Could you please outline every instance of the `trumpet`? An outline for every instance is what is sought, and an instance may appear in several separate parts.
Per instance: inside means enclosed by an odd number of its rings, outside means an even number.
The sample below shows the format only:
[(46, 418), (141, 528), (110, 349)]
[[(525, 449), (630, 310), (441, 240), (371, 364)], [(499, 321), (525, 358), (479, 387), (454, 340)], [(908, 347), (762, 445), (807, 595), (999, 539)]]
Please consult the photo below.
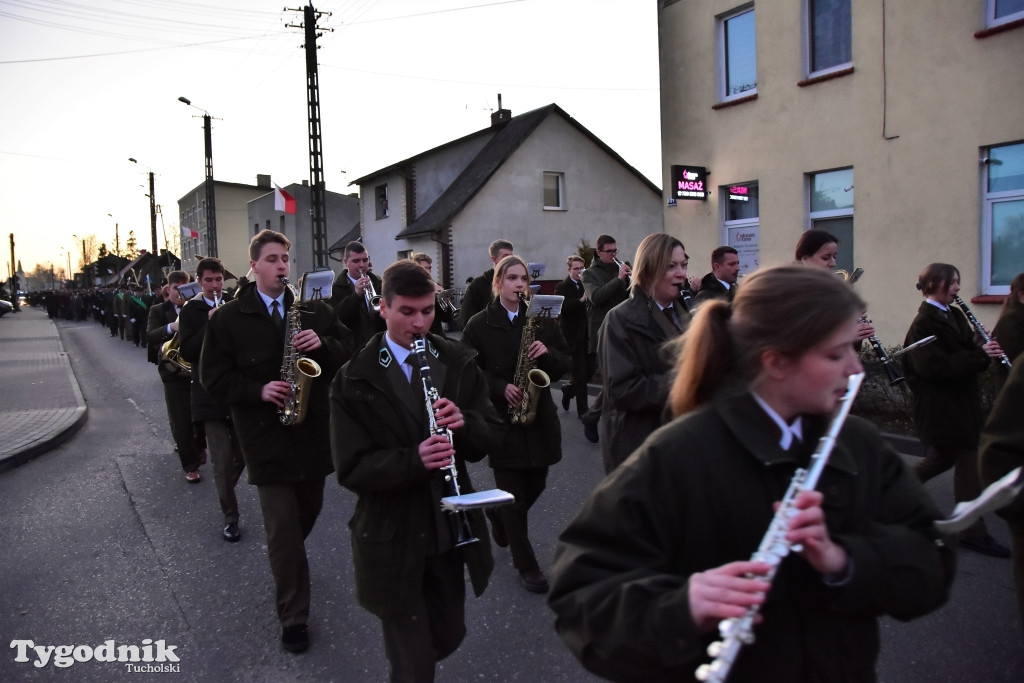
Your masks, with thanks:
[[(364, 291), (364, 296), (368, 311), (372, 313), (379, 314), (381, 297), (377, 293), (373, 285), (372, 278), (368, 278), (369, 282)], [(365, 270), (361, 269), (360, 271), (360, 277), (368, 277)]]
[(452, 297), (456, 291), (453, 289), (447, 289), (436, 292), (437, 307), (444, 313), (453, 317), (458, 315), (459, 309), (455, 304)]
[(629, 268), (629, 273), (627, 273), (627, 275), (631, 275), (631, 268), (632, 267), (627, 264), (625, 264), (624, 263), (616, 258), (613, 257), (612, 262), (621, 269), (624, 264), (628, 268)]

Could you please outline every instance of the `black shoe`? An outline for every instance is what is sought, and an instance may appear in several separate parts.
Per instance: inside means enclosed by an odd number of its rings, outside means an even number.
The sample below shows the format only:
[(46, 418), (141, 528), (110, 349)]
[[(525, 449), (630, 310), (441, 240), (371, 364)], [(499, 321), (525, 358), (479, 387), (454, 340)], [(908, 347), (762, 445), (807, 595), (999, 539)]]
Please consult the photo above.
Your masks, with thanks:
[(561, 389), (562, 393), (561, 403), (563, 410), (567, 412), (569, 409), (570, 403), (573, 396), (571, 392), (570, 385), (562, 385)]
[(287, 651), (298, 654), (308, 649), (309, 643), (308, 633), (306, 624), (283, 627), (281, 642), (283, 646)]
[(600, 418), (600, 414), (589, 411), (581, 418), (584, 428), (584, 435), (589, 442), (596, 444), (599, 442), (598, 424)]
[(524, 570), (520, 570), (520, 581), (524, 588), (532, 593), (543, 594), (549, 592), (549, 584), (540, 569), (535, 567), (535, 568)]
[(495, 544), (499, 547), (506, 548), (509, 544), (506, 530), (503, 523), (497, 513), (491, 508), (486, 508), (485, 513), (491, 524), (491, 533)]
[(225, 540), (229, 542), (236, 542), (240, 540), (240, 531), (237, 523), (227, 523), (223, 529), (222, 535)]
[(987, 534), (983, 536), (975, 538), (960, 538), (960, 545), (962, 547), (992, 557), (1005, 559), (1011, 557), (1011, 551), (997, 542), (991, 535)]

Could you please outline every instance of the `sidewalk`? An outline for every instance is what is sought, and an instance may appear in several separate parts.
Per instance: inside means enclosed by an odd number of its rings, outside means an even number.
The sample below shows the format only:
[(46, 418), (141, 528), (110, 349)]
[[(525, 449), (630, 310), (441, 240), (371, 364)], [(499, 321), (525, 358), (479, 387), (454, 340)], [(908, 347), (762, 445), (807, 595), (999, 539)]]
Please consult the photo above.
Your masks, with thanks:
[(0, 318), (0, 384), (4, 400), (0, 404), (0, 472), (16, 467), (64, 442), (84, 424), (86, 417), (86, 404), (55, 325), (42, 308), (25, 306), (17, 313), (11, 313)]

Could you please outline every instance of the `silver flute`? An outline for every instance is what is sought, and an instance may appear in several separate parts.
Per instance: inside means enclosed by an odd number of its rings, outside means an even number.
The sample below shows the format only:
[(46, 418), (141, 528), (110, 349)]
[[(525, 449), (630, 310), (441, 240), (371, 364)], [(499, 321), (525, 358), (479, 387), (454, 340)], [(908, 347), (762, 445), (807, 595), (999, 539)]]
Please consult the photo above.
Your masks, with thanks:
[[(992, 342), (992, 339), (981, 323), (973, 314), (961, 298), (957, 296), (954, 301), (961, 309), (964, 313), (977, 334), (983, 339), (984, 343)], [(999, 358), (1000, 361), (1008, 370), (1012, 368), (1012, 363), (1004, 352)]]
[[(786, 539), (790, 521), (799, 511), (795, 506), (796, 499), (800, 492), (814, 490), (835, 444), (838, 434), (850, 411), (854, 399), (865, 376), (863, 372), (849, 376), (847, 390), (840, 403), (827, 431), (820, 439), (807, 469), (801, 468), (797, 469), (758, 549), (751, 557), (751, 561), (769, 564), (769, 571), (761, 578), (771, 584), (783, 559), (792, 551), (799, 552), (803, 548), (798, 544), (794, 545)], [(715, 683), (724, 683), (742, 647), (755, 641), (753, 627), (761, 606), (753, 605), (748, 608), (743, 616), (724, 620), (719, 623), (720, 640), (713, 642), (708, 648), (708, 654), (715, 659), (709, 664), (700, 665), (695, 674), (697, 680)]]

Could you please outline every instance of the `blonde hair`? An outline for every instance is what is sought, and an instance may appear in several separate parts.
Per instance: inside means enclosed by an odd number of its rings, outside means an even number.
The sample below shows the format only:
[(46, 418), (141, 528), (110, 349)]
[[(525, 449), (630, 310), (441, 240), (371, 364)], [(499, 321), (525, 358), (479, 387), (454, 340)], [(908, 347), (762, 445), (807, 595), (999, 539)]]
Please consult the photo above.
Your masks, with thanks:
[(520, 257), (516, 255), (509, 255), (502, 259), (495, 268), (494, 275), (492, 282), (492, 293), (494, 297), (498, 297), (500, 293), (502, 279), (510, 267), (517, 265), (522, 265), (526, 273), (527, 287), (530, 282), (529, 269), (525, 261)]
[(680, 240), (665, 233), (657, 233), (646, 236), (637, 248), (635, 265), (632, 270), (632, 282), (631, 287), (638, 288), (650, 296), (656, 283), (661, 279), (668, 270), (672, 259), (672, 253), (676, 247), (682, 248), (685, 254), (685, 248)]
[(790, 265), (758, 271), (747, 278), (731, 304), (723, 299), (712, 299), (700, 307), (679, 343), (675, 376), (669, 400), (674, 416), (685, 414), (711, 399), (716, 388), (732, 375), (747, 385), (759, 374), (762, 354), (768, 350), (774, 350), (789, 358), (797, 358), (826, 339), (845, 323), (864, 309), (864, 303), (851, 287), (827, 271)]

